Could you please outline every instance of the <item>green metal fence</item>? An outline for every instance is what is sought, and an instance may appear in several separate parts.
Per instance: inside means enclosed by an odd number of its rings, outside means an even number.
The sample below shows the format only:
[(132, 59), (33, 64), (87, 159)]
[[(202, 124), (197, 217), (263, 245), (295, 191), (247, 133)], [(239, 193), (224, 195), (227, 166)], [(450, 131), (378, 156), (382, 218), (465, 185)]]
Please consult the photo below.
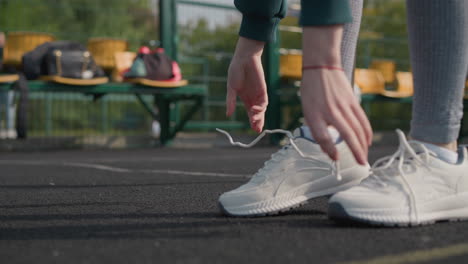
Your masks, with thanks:
[[(31, 117), (29, 121), (30, 131), (30, 136), (35, 137), (44, 136), (49, 137), (72, 136), (99, 135), (125, 135), (148, 134), (151, 130), (151, 125), (152, 121), (147, 115), (145, 111), (140, 105), (136, 103), (133, 96), (119, 95), (110, 95), (95, 101), (88, 96), (80, 94), (62, 93), (38, 93), (31, 94), (30, 99), (31, 107), (30, 111)], [(149, 101), (153, 99), (149, 97), (144, 99)]]

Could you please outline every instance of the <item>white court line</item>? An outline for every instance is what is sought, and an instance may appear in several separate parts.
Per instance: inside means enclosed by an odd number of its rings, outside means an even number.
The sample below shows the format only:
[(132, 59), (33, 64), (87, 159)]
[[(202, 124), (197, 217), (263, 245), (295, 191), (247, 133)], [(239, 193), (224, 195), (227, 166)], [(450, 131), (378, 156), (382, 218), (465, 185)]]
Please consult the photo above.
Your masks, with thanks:
[(218, 173), (212, 172), (184, 171), (176, 170), (156, 170), (158, 169), (150, 170), (134, 170), (123, 168), (91, 163), (60, 162), (34, 161), (8, 160), (0, 160), (0, 164), (19, 165), (47, 166), (58, 166), (73, 167), (86, 168), (106, 171), (110, 171), (118, 173), (156, 173), (176, 175), (202, 176), (219, 177), (242, 177), (246, 178), (251, 176), (250, 175), (242, 174)]
[[(89, 162), (93, 162), (97, 161), (107, 163), (124, 162), (128, 163), (151, 162), (182, 161), (205, 160), (214, 161), (219, 160), (221, 161), (226, 160), (228, 161), (245, 159), (246, 157), (253, 158), (257, 158), (266, 159), (270, 157), (271, 153), (255, 153), (251, 154), (247, 153), (243, 153), (242, 155), (216, 155), (208, 156), (206, 155), (202, 156), (198, 155), (187, 157), (133, 157), (111, 158), (102, 158), (96, 159), (86, 158), (82, 158), (79, 160), (86, 163)], [(13, 162), (36, 162), (36, 161), (10, 160), (4, 160), (0, 159), (0, 164), (4, 163)], [(66, 160), (66, 158), (62, 158), (58, 161), (54, 162), (49, 162), (55, 164)], [(49, 157), (53, 159), (57, 157)], [(42, 161), (38, 161), (38, 162), (42, 163)]]
[(200, 176), (204, 176), (223, 177), (249, 177), (249, 175), (243, 174), (235, 174), (223, 173), (203, 172), (184, 171), (174, 170), (141, 170), (138, 172), (151, 173), (159, 173), (170, 174), (181, 175)]
[[(102, 158), (98, 161), (105, 162), (124, 162), (128, 163), (151, 162), (159, 162), (182, 161), (191, 161), (198, 160), (205, 161), (203, 160), (216, 161), (224, 161), (224, 160), (228, 161), (246, 159), (246, 154), (241, 156), (207, 156), (199, 157), (201, 156), (195, 157), (174, 157), (176, 158), (168, 157), (163, 157), (141, 158)], [(263, 154), (259, 155), (248, 155), (249, 158), (256, 158), (267, 159), (270, 155)]]
[(103, 165), (98, 164), (80, 163), (76, 163), (66, 162), (62, 165), (75, 167), (90, 168), (100, 170), (116, 172), (124, 173), (128, 172), (132, 172), (131, 170), (123, 168), (114, 167)]

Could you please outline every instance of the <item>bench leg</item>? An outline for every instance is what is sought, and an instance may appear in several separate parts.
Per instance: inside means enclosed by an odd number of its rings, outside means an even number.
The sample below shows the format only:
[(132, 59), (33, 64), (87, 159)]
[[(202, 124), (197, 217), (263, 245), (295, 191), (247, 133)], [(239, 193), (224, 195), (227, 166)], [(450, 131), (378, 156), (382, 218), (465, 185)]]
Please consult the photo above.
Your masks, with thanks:
[(166, 145), (175, 137), (177, 133), (183, 129), (185, 125), (201, 107), (203, 104), (203, 97), (196, 97), (194, 103), (183, 116), (181, 120), (177, 123), (173, 129), (171, 129), (171, 101), (160, 97), (155, 97), (156, 102), (155, 102), (159, 109), (160, 115), (160, 119), (161, 131), (160, 140), (162, 145)]
[(184, 128), (185, 125), (201, 107), (203, 103), (203, 97), (197, 97), (195, 102), (187, 112), (185, 113), (180, 122), (177, 123), (175, 127), (171, 134), (170, 133), (171, 139), (175, 137), (176, 133), (180, 131)]
[(142, 96), (138, 94), (134, 94), (145, 109), (152, 117), (154, 119), (159, 121), (161, 128), (160, 141), (162, 145), (166, 145), (175, 137), (177, 133), (183, 129), (185, 125), (193, 116), (203, 104), (203, 97), (198, 97), (194, 98), (195, 102), (190, 109), (186, 112), (181, 120), (177, 123), (173, 129), (171, 129), (171, 103), (181, 99), (176, 99), (170, 100), (163, 95), (154, 95), (154, 103), (157, 107), (159, 111), (157, 114), (147, 102), (143, 100)]
[(135, 94), (135, 95), (140, 103), (147, 112), (151, 115), (154, 120), (158, 120), (159, 118), (158, 113), (142, 98), (141, 94)]
[(141, 94), (135, 94), (138, 100), (143, 107), (151, 116), (154, 120), (158, 120), (161, 126), (160, 141), (162, 145), (166, 145), (171, 138), (170, 133), (170, 103), (161, 96), (157, 95), (154, 96), (154, 104), (158, 107), (159, 113), (154, 111), (153, 107), (148, 104), (142, 97)]

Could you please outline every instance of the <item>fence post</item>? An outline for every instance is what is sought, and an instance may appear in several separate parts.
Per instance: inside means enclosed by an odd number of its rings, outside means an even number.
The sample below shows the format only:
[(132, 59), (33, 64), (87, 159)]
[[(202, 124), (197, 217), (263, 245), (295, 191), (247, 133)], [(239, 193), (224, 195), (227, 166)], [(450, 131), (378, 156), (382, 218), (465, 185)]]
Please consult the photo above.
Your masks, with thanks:
[(161, 46), (165, 49), (165, 53), (173, 59), (177, 60), (177, 6), (177, 0), (159, 0), (159, 18), (160, 36)]
[[(161, 45), (164, 49), (166, 54), (171, 58), (176, 61), (178, 60), (177, 47), (178, 40), (177, 27), (177, 0), (159, 0), (159, 17), (160, 39)], [(167, 129), (161, 131), (161, 142), (166, 143), (170, 136), (170, 128), (171, 122), (175, 122), (177, 117), (173, 115), (173, 111), (169, 111), (171, 106), (166, 103), (161, 105), (156, 104), (161, 114), (159, 122), (161, 123), (161, 127), (166, 127)], [(169, 112), (172, 113), (166, 121), (165, 117)], [(178, 102), (175, 107), (178, 111), (179, 106)], [(159, 100), (155, 95), (155, 101)]]
[[(266, 125), (265, 123), (267, 129), (277, 129), (281, 127), (281, 108), (279, 94), (280, 85), (279, 66), (279, 32), (277, 28), (276, 33), (276, 39), (269, 42), (266, 46), (263, 53), (264, 67), (266, 81), (268, 93), (269, 101), (269, 105), (267, 109), (266, 116)], [(273, 144), (278, 144), (281, 138), (281, 136), (275, 134), (270, 136), (270, 142)]]

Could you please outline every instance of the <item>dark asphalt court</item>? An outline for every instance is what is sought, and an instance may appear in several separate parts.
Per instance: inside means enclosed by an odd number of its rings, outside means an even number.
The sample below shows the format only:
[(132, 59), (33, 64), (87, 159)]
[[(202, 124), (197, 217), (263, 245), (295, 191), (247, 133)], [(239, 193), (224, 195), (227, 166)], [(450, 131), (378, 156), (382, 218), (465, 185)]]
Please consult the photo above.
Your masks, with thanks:
[[(217, 197), (223, 192), (239, 186), (247, 180), (246, 176), (256, 171), (276, 148), (243, 149), (227, 147), (211, 149), (188, 149), (163, 148), (140, 150), (110, 151), (76, 151), (21, 153), (0, 153), (0, 263), (237, 263), (365, 263), (468, 263), (468, 222), (442, 223), (433, 226), (394, 229), (353, 226), (338, 226), (326, 218), (327, 207), (325, 198), (312, 201), (308, 205), (279, 216), (250, 219), (229, 218), (221, 215), (217, 207)], [(381, 147), (371, 153), (371, 161), (392, 150)]]

